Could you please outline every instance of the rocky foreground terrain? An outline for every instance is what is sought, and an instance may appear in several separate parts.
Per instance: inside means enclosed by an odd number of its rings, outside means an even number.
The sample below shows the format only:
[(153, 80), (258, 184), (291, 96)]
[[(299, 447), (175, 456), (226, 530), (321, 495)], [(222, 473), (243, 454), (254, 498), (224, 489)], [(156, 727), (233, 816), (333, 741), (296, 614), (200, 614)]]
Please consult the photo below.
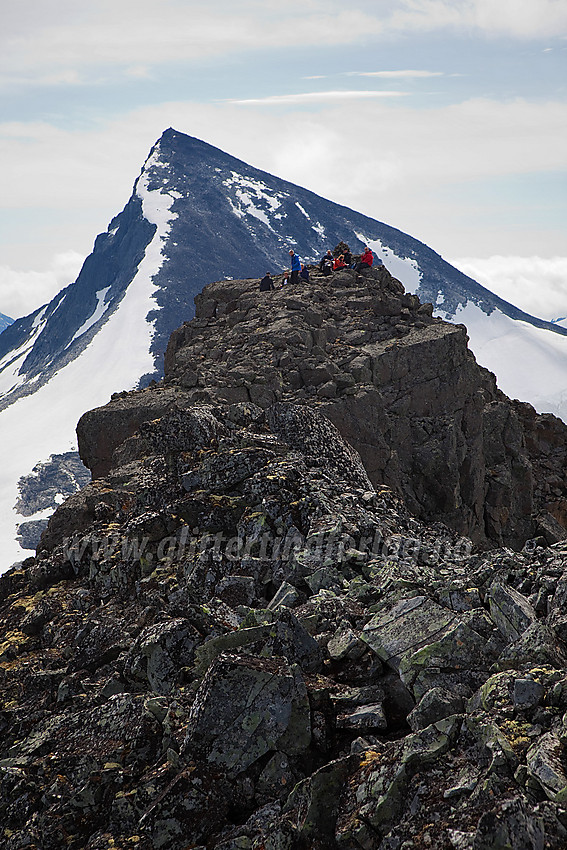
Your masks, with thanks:
[(256, 280), (213, 283), (197, 298), (197, 318), (174, 332), (166, 355), (166, 380), (143, 391), (118, 394), (108, 405), (85, 414), (78, 426), (80, 452), (94, 479), (59, 507), (42, 538), (37, 555), (0, 577), (0, 844), (1, 848), (184, 850), (410, 850), (538, 850), (567, 847), (567, 568), (565, 460), (567, 429), (560, 421), (506, 398), (466, 348), (466, 329), (438, 321), (382, 267), (362, 276), (348, 270), (270, 293), (258, 293)]

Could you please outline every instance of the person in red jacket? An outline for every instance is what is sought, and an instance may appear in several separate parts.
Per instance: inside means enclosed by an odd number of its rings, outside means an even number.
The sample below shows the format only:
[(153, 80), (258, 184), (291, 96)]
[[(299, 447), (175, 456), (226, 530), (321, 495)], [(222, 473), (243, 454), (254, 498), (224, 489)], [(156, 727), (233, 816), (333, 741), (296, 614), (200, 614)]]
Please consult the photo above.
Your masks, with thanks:
[(334, 271), (346, 267), (346, 264), (344, 260), (344, 255), (340, 254), (334, 261), (333, 265), (333, 269)]
[(355, 268), (356, 271), (358, 272), (366, 268), (371, 268), (373, 263), (373, 255), (372, 251), (369, 246), (365, 246), (365, 250)]

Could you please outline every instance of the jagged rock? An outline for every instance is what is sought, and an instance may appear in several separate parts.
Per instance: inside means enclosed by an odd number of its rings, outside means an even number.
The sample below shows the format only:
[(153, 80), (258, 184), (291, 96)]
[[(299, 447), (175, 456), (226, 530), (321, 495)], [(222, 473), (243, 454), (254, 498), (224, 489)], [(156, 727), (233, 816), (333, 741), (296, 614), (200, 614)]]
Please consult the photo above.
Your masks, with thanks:
[(198, 670), (203, 672), (210, 663), (223, 652), (240, 648), (265, 657), (284, 657), (291, 663), (298, 663), (308, 672), (315, 672), (321, 665), (322, 655), (318, 644), (289, 610), (283, 607), (269, 624), (245, 628), (212, 638), (201, 645), (196, 652)]
[(337, 823), (336, 840), (341, 850), (354, 850), (359, 847), (371, 846), (376, 836), (384, 836), (403, 807), (404, 799), (411, 777), (411, 771), (417, 764), (426, 764), (442, 756), (450, 746), (450, 736), (455, 733), (456, 725), (447, 719), (410, 736), (403, 742), (391, 742), (377, 750), (371, 749), (362, 754), (359, 767), (350, 780), (343, 809)]
[(520, 708), (533, 708), (539, 704), (544, 693), (544, 688), (542, 684), (530, 678), (517, 678), (514, 683), (514, 695), (513, 697), (514, 705)]
[(543, 850), (545, 843), (545, 836), (542, 818), (535, 818), (531, 815), (522, 799), (517, 798), (502, 803), (489, 812), (482, 815), (471, 846), (471, 850), (506, 850), (512, 848), (519, 850)]
[(366, 650), (366, 646), (352, 629), (347, 621), (342, 621), (335, 633), (327, 645), (327, 650), (330, 657), (334, 660), (339, 661), (347, 658), (355, 660), (361, 657)]
[(372, 486), (358, 455), (344, 439), (329, 420), (307, 407), (303, 406), (277, 403), (268, 410), (269, 425), (277, 435), (283, 438), (290, 447), (299, 449), (306, 457), (308, 463), (322, 464), (336, 475), (354, 485), (371, 491)]
[[(286, 287), (270, 294), (268, 321), (265, 300), (257, 290), (257, 281), (233, 281), (208, 285), (202, 297), (204, 313), (172, 334), (165, 360), (166, 384), (192, 393), (196, 401), (204, 391), (209, 399), (251, 402), (265, 408), (276, 402), (317, 403), (359, 454), (374, 486), (385, 483), (403, 493), (412, 510), (423, 518), (441, 518), (477, 541), (520, 544), (536, 533), (535, 514), (548, 514), (558, 523), (567, 511), (552, 503), (538, 479), (549, 464), (561, 474), (560, 445), (566, 440), (559, 420), (539, 418), (529, 406), (509, 402), (496, 389), (493, 376), (478, 367), (467, 350), (464, 328), (431, 318), (432, 305), (420, 305), (415, 297), (403, 293), (403, 288), (382, 265), (358, 277), (351, 269), (336, 273), (323, 286), (317, 272), (300, 297), (291, 297)], [(219, 333), (225, 340), (224, 352), (216, 343)], [(235, 357), (246, 367), (234, 368)]]
[(435, 687), (452, 688), (459, 686), (473, 691), (485, 677), (492, 661), (485, 638), (451, 612), (426, 597), (416, 596), (399, 601), (391, 610), (378, 614), (364, 627), (362, 638), (380, 658), (398, 672), (403, 682), (413, 693), (416, 699), (421, 699), (426, 692)]
[(141, 633), (128, 653), (123, 670), (124, 676), (135, 683), (146, 682), (156, 694), (166, 694), (171, 692), (179, 681), (179, 669), (190, 666), (193, 660), (195, 648), (199, 642), (199, 635), (189, 622), (180, 618), (171, 621), (150, 626)]
[(345, 782), (352, 768), (359, 760), (355, 757), (350, 756), (327, 764), (294, 788), (287, 801), (284, 811), (292, 817), (292, 822), (301, 844), (319, 847), (332, 846), (337, 815), (337, 804)]
[(412, 731), (417, 731), (424, 728), (432, 723), (463, 711), (464, 701), (458, 694), (454, 694), (442, 688), (436, 687), (426, 692), (416, 706), (408, 716), (408, 722)]
[(536, 781), (549, 799), (555, 802), (564, 804), (567, 800), (567, 770), (565, 764), (565, 750), (561, 741), (554, 733), (546, 733), (527, 751), (526, 762), (529, 775)]
[(202, 753), (207, 762), (224, 768), (230, 777), (240, 773), (271, 750), (280, 750), (288, 755), (302, 753), (309, 745), (311, 736), (309, 702), (304, 682), (299, 669), (292, 669), (282, 660), (223, 654), (212, 664), (196, 696), (189, 718), (185, 746), (188, 753)]
[(536, 621), (536, 613), (526, 598), (512, 588), (507, 587), (499, 583), (495, 583), (490, 589), (489, 593), (490, 615), (507, 641), (515, 641), (522, 635), (527, 628)]
[[(30, 516), (46, 509), (50, 508), (54, 510), (67, 497), (88, 483), (90, 475), (76, 451), (51, 455), (48, 461), (36, 465), (30, 474), (20, 479), (18, 483), (19, 497), (14, 507), (22, 516)], [(21, 534), (26, 528), (26, 533), (31, 533), (31, 523), (21, 523), (19, 528)], [(35, 548), (35, 546), (24, 545), (24, 548)]]
[(554, 632), (542, 623), (536, 622), (527, 628), (520, 638), (507, 646), (499, 656), (497, 662), (500, 669), (528, 669), (535, 666), (549, 666), (559, 668), (563, 668), (567, 662), (567, 657), (563, 648), (558, 642)]
[(300, 594), (294, 586), (285, 581), (284, 580), (270, 601), (268, 607), (276, 612), (281, 607), (287, 607), (292, 608), (300, 601)]
[(371, 704), (363, 705), (337, 715), (336, 724), (338, 729), (343, 729), (361, 732), (369, 732), (373, 733), (387, 729), (387, 721), (384, 712), (382, 703)]
[(559, 638), (564, 642), (567, 638), (567, 575), (563, 574), (559, 580), (552, 598), (549, 605), (549, 613), (547, 621), (549, 625), (553, 628)]

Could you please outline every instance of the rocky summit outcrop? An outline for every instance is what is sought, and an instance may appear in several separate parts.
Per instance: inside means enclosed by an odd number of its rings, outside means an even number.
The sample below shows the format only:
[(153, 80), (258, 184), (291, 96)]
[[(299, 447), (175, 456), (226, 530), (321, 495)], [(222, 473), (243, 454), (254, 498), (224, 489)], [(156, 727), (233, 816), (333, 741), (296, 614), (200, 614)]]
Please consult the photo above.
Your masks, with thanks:
[[(36, 556), (0, 577), (0, 846), (5, 850), (128, 850), (504, 850), (561, 850), (567, 843), (567, 542), (550, 540), (561, 535), (563, 426), (505, 398), (467, 352), (464, 328), (448, 330), (381, 269), (364, 279), (342, 272), (321, 283), (259, 295), (251, 282), (233, 281), (207, 288), (199, 300), (199, 317), (171, 338), (166, 382), (139, 392), (125, 393), (80, 420), (81, 454), (94, 473), (92, 482), (64, 502), (49, 522)], [(460, 533), (454, 501), (443, 516), (441, 496), (428, 508), (428, 487), (455, 486), (465, 519), (488, 546), (490, 522), (503, 535), (516, 519), (541, 532), (520, 550), (480, 548)], [(488, 494), (475, 522), (473, 493)], [(544, 497), (558, 507), (544, 516)]]
[(207, 286), (196, 299), (196, 318), (173, 333), (165, 357), (165, 384), (159, 394), (148, 392), (122, 398), (83, 417), (78, 428), (81, 456), (96, 478), (108, 471), (113, 451), (155, 409), (157, 415), (176, 399), (182, 406), (206, 402), (251, 403), (265, 409), (281, 400), (305, 404), (325, 414), (359, 453), (373, 485), (385, 484), (401, 494), (412, 513), (427, 521), (441, 520), (480, 544), (522, 546), (525, 540), (543, 534), (550, 543), (564, 537), (567, 523), (566, 426), (552, 415), (540, 416), (528, 405), (513, 402), (497, 389), (493, 374), (478, 366), (467, 345), (466, 327), (432, 318), (432, 308), (407, 292), (383, 265), (361, 274), (347, 268), (326, 278), (311, 268), (311, 283), (260, 294), (257, 281), (223, 281)]

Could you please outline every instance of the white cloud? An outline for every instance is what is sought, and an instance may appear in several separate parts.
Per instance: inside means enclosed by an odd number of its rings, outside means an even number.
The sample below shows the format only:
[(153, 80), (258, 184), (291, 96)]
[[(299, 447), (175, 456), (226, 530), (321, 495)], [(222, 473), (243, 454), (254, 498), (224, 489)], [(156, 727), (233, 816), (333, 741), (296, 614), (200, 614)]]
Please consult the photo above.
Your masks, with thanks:
[(394, 9), (388, 25), (402, 31), (418, 29), (425, 32), (447, 29), (465, 33), (476, 31), (487, 36), (503, 36), (525, 40), (559, 36), (567, 31), (567, 7), (563, 0), (490, 0), (401, 0)]
[(44, 271), (22, 271), (11, 268), (5, 265), (0, 266), (0, 311), (13, 318), (17, 318), (28, 314), (47, 302), (64, 287), (75, 280), (84, 260), (84, 256), (71, 250), (53, 256), (50, 266)]
[(356, 71), (345, 72), (346, 76), (379, 77), (377, 78), (390, 78), (394, 79), (398, 78), (402, 79), (411, 78), (426, 78), (443, 76), (443, 72), (430, 71), (424, 70), (415, 70), (407, 69), (405, 70), (377, 71), (366, 72)]
[(346, 91), (337, 90), (333, 91), (312, 92), (281, 95), (275, 95), (261, 98), (235, 99), (224, 102), (240, 105), (300, 105), (306, 103), (323, 103), (333, 101), (341, 101), (359, 99), (371, 99), (380, 98), (403, 97), (405, 93), (385, 90), (377, 91), (354, 90)]
[(542, 319), (551, 320), (567, 316), (567, 257), (544, 258), (536, 256), (496, 256), (484, 258), (463, 257), (451, 260), (452, 264), (493, 292), (523, 310)]
[[(0, 80), (39, 83), (48, 76), (54, 82), (77, 81), (77, 69), (104, 67), (107, 75), (113, 68), (137, 68), (142, 56), (144, 68), (175, 63), (194, 63), (206, 57), (246, 52), (259, 52), (296, 42), (299, 31), (303, 45), (324, 45), (349, 44), (383, 31), (383, 24), (380, 18), (359, 8), (346, 8), (335, 0), (326, 3), (293, 1), (282, 5), (244, 0), (238, 4), (224, 0), (212, 0), (208, 3), (161, 0), (157, 14), (154, 0), (97, 0), (87, 4), (72, 4), (65, 0), (53, 0), (46, 9), (32, 0), (21, 0), (10, 9), (11, 25), (4, 26), (0, 44)], [(88, 77), (86, 73), (80, 79), (86, 82)]]
[(567, 31), (567, 7), (564, 0), (500, 0), (496, 3), (492, 0), (477, 0), (472, 5), (472, 14), (474, 23), (482, 30), (490, 33), (511, 35), (523, 39), (530, 39), (547, 36), (558, 36)]
[(0, 37), (0, 84), (71, 85), (91, 83), (101, 77), (98, 69), (104, 67), (105, 78), (115, 72), (147, 76), (155, 67), (195, 63), (204, 58), (246, 52), (263, 52), (300, 42), (305, 46), (345, 46), (407, 32), (425, 33), (449, 29), (456, 33), (507, 36), (522, 39), (556, 37), (567, 31), (567, 7), (564, 0), (397, 0), (389, 3), (378, 0), (355, 0), (347, 9), (341, 0), (290, 0), (285, 4), (252, 0), (211, 0), (206, 4), (192, 0), (161, 0), (158, 9), (154, 0), (94, 0), (88, 3), (55, 0), (39, 5), (36, 0), (19, 0), (4, 9), (2, 33)]

